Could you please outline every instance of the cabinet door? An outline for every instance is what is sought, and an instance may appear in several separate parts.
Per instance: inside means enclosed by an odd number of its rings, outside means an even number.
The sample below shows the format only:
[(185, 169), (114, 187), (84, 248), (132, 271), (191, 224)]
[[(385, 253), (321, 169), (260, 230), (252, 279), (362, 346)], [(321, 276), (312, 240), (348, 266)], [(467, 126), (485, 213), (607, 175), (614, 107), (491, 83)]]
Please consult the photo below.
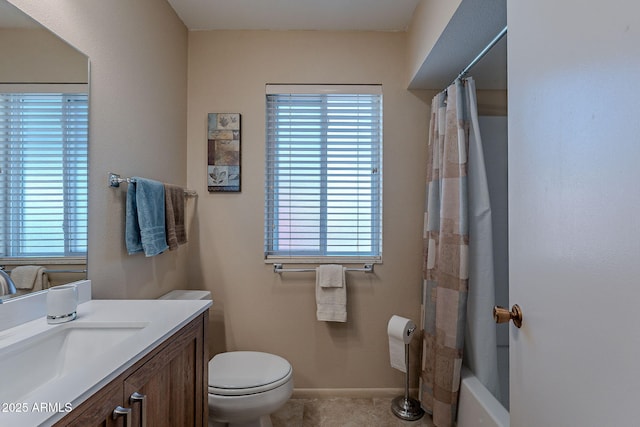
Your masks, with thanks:
[[(124, 380), (124, 394), (125, 404), (133, 409), (132, 426), (172, 427), (177, 426), (203, 426), (204, 403), (203, 394), (207, 392), (203, 387), (203, 345), (203, 321), (190, 324), (180, 332), (138, 369)], [(130, 398), (136, 393), (138, 400)]]
[(56, 426), (75, 427), (122, 427), (126, 426), (124, 417), (121, 416), (114, 419), (113, 416), (114, 409), (123, 404), (122, 397), (123, 389), (121, 380), (116, 380), (95, 394), (78, 408), (62, 419)]

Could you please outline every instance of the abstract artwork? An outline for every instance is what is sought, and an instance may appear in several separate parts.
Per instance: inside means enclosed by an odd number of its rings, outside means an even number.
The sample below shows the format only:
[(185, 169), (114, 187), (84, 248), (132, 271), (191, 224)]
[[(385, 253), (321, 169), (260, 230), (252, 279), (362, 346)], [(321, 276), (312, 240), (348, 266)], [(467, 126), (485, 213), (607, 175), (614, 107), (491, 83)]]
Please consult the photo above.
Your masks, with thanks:
[(240, 113), (208, 113), (208, 131), (207, 135), (208, 143), (208, 159), (207, 170), (208, 192), (240, 192)]

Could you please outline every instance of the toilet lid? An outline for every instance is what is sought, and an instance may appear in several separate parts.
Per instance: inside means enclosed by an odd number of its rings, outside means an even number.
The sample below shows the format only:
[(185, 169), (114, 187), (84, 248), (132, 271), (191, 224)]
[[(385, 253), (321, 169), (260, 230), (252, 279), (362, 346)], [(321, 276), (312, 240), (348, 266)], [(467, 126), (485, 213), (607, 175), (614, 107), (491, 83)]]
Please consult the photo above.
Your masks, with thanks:
[(275, 388), (288, 380), (291, 376), (291, 366), (288, 361), (281, 357), (269, 353), (245, 351), (221, 353), (213, 357), (209, 362), (209, 392), (214, 394), (235, 395), (261, 392)]

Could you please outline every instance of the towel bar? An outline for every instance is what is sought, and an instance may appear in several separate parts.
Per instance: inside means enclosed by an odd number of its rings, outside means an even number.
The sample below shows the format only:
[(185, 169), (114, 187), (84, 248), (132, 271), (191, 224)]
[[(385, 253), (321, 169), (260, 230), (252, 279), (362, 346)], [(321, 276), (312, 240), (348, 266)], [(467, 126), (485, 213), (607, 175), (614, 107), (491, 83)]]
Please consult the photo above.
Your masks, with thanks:
[[(108, 178), (108, 182), (110, 187), (119, 187), (121, 183), (125, 182), (128, 183), (134, 183), (136, 178), (129, 177), (123, 178), (118, 174), (113, 173), (109, 173)], [(194, 190), (184, 189), (185, 196), (197, 197), (198, 193)]]
[[(314, 268), (286, 268), (288, 269), (283, 268), (283, 264), (273, 264), (274, 273), (279, 273), (277, 274), (288, 272), (314, 272), (317, 270)], [(373, 273), (373, 264), (364, 264), (362, 268), (349, 268), (351, 267), (346, 268), (346, 272), (358, 272)]]
[[(87, 269), (45, 269), (44, 273), (87, 273)], [(7, 273), (9, 273), (13, 270), (8, 270), (3, 267), (0, 267), (0, 269), (6, 272)]]

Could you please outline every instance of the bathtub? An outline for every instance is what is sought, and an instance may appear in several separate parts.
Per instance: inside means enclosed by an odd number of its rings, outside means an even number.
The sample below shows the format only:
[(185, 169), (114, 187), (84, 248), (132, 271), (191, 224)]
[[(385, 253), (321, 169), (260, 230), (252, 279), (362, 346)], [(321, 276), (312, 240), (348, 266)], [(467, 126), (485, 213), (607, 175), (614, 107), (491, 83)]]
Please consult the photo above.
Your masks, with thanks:
[(509, 413), (502, 405), (480, 382), (467, 367), (463, 367), (461, 375), (461, 386), (459, 398), (458, 410), (457, 427), (509, 427)]

